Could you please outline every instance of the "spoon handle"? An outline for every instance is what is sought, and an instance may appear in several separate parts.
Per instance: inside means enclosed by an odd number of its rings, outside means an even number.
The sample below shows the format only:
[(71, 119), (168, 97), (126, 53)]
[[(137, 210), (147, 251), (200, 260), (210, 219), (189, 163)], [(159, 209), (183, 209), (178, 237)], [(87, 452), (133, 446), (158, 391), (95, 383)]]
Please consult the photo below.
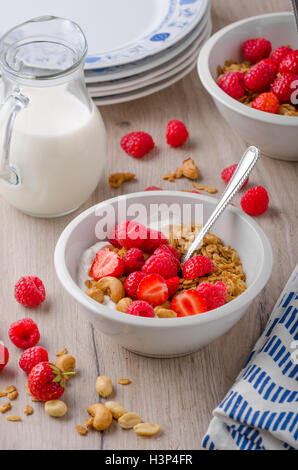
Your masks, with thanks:
[(242, 186), (256, 163), (260, 156), (260, 152), (258, 148), (250, 146), (245, 151), (237, 167), (218, 204), (213, 212), (198, 234), (196, 238), (188, 250), (182, 261), (183, 264), (192, 256), (195, 250), (197, 250), (201, 242), (212, 226), (225, 209), (234, 196)]

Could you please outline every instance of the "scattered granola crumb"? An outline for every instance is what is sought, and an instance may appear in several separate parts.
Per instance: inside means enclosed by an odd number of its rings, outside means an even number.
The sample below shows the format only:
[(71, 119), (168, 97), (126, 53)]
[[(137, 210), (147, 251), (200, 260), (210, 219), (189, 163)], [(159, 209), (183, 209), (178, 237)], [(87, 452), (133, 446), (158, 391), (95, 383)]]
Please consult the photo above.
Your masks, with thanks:
[(10, 400), (15, 400), (18, 396), (19, 395), (17, 390), (14, 391), (7, 394), (7, 398)]
[(10, 393), (14, 392), (16, 389), (16, 387), (14, 386), (10, 386), (6, 387), (6, 388), (2, 390), (3, 395), (4, 394), (3, 396), (7, 396)]
[(93, 428), (93, 418), (91, 417), (89, 418), (87, 418), (85, 422), (85, 427), (88, 428)]
[(9, 402), (1, 404), (0, 409), (0, 413), (4, 413), (11, 409), (11, 404), (12, 403)]
[(111, 187), (116, 188), (120, 187), (123, 182), (131, 180), (135, 178), (135, 174), (129, 173), (124, 173), (118, 172), (120, 173), (115, 173), (110, 175), (109, 178), (109, 183)]
[(22, 421), (22, 418), (20, 416), (14, 415), (7, 415), (6, 418), (8, 421), (14, 422), (18, 422)]
[(200, 173), (199, 169), (191, 158), (188, 158), (183, 161), (182, 169), (183, 173), (183, 175), (186, 177), (192, 180), (196, 180), (198, 177)]
[(34, 402), (40, 402), (42, 401), (32, 396), (31, 401)]
[(194, 188), (199, 190), (203, 190), (211, 194), (217, 193), (218, 191), (215, 187), (211, 187), (204, 185), (199, 185), (194, 183), (192, 184)]
[(64, 348), (60, 351), (56, 353), (56, 355), (57, 357), (67, 354), (68, 352), (67, 348), (66, 347)]
[(76, 429), (79, 435), (84, 436), (88, 433), (88, 431), (85, 427), (80, 425), (76, 425)]
[(34, 413), (34, 409), (29, 405), (26, 405), (24, 408), (24, 414), (27, 416), (32, 415)]
[(127, 385), (131, 383), (131, 380), (129, 379), (121, 378), (117, 380), (118, 384), (125, 385)]

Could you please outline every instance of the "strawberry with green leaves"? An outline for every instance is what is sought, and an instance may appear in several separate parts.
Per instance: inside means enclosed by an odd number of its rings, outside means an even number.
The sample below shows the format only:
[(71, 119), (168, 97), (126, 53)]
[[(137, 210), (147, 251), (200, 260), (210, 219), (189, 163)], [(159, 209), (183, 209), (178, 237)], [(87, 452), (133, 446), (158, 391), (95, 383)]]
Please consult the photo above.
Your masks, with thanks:
[(53, 364), (49, 362), (41, 362), (33, 367), (29, 375), (28, 380), (28, 386), (29, 390), (33, 397), (41, 401), (46, 401), (59, 399), (65, 391), (65, 376), (70, 375), (75, 375), (77, 372), (62, 372), (58, 367)]

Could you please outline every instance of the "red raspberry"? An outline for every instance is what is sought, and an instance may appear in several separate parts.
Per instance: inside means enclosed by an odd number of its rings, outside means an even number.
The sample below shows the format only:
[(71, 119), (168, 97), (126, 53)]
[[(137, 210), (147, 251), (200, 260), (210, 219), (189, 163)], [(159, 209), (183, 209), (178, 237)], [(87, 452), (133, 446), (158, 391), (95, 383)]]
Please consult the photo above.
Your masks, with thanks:
[(133, 299), (137, 299), (137, 291), (139, 284), (144, 277), (146, 277), (146, 274), (142, 272), (138, 271), (131, 273), (126, 279), (124, 285), (127, 296)]
[(163, 190), (162, 188), (154, 186), (151, 186), (147, 188), (146, 187), (145, 191), (152, 191), (159, 190)]
[(120, 277), (124, 272), (125, 268), (125, 264), (122, 258), (116, 253), (112, 251), (108, 248), (104, 248), (97, 253), (90, 270), (90, 275), (93, 279), (98, 280), (102, 278), (107, 276)]
[(152, 307), (148, 302), (138, 300), (133, 302), (128, 306), (127, 313), (132, 315), (144, 317), (155, 317), (154, 311)]
[(235, 99), (239, 99), (243, 97), (245, 94), (244, 80), (244, 76), (242, 73), (238, 72), (227, 72), (218, 79), (218, 84), (221, 89), (230, 96)]
[(261, 60), (248, 71), (244, 78), (244, 83), (247, 88), (252, 91), (259, 92), (263, 92), (268, 90), (276, 75), (276, 65), (271, 61), (265, 60)]
[(173, 147), (177, 147), (183, 145), (186, 141), (188, 139), (189, 135), (188, 131), (184, 123), (178, 120), (172, 120), (168, 122), (166, 130), (166, 139), (168, 144)]
[(11, 324), (8, 333), (10, 339), (14, 345), (21, 349), (27, 349), (36, 345), (40, 338), (40, 334), (36, 323), (30, 318), (24, 318)]
[(146, 240), (144, 240), (142, 246), (142, 250), (146, 253), (150, 253), (154, 252), (157, 248), (164, 244), (167, 244), (167, 239), (163, 233), (159, 231), (152, 229), (148, 228), (147, 231)]
[(184, 264), (183, 269), (183, 278), (187, 280), (191, 280), (205, 275), (214, 270), (215, 266), (211, 260), (207, 257), (198, 255), (191, 258)]
[(125, 273), (132, 273), (132, 272), (141, 270), (145, 262), (144, 256), (141, 250), (137, 248), (132, 248), (126, 252), (124, 259), (125, 267)]
[(271, 113), (274, 114), (278, 113), (280, 105), (280, 103), (276, 95), (271, 92), (265, 92), (256, 97), (252, 104), (252, 108), (265, 112)]
[(57, 367), (49, 362), (41, 362), (34, 366), (29, 375), (28, 380), (28, 387), (31, 394), (37, 399), (42, 401), (46, 401), (59, 399), (65, 390), (65, 375), (74, 375), (76, 372), (63, 372)]
[(274, 70), (275, 74), (275, 76), (278, 72), (278, 67), (276, 63), (270, 59), (263, 59), (262, 62), (268, 65)]
[(143, 244), (147, 238), (147, 229), (144, 225), (139, 223), (135, 221), (124, 221), (118, 224), (114, 230), (113, 235), (120, 246), (128, 250), (131, 248), (141, 248)]
[(141, 158), (145, 156), (148, 152), (154, 148), (154, 142), (152, 138), (148, 133), (142, 132), (132, 132), (122, 137), (120, 144), (124, 151), (129, 155), (135, 158)]
[(270, 55), (272, 47), (270, 41), (264, 38), (252, 38), (254, 39), (249, 39), (242, 44), (242, 49), (245, 59), (249, 61), (254, 64), (267, 57)]
[(219, 281), (214, 284), (208, 283), (209, 282), (199, 284), (197, 291), (205, 298), (207, 305), (207, 311), (220, 307), (226, 303), (227, 290), (226, 286), (223, 282)]
[(177, 276), (170, 278), (166, 280), (166, 282), (168, 289), (169, 294), (169, 298), (173, 296), (177, 291), (179, 287), (180, 282), (180, 278)]
[[(239, 164), (234, 164), (224, 169), (221, 174), (221, 178), (228, 184), (234, 173), (238, 165)], [(247, 179), (242, 186), (242, 188), (244, 188), (248, 182), (249, 178), (247, 178)]]
[(278, 65), (279, 65), (282, 59), (292, 52), (292, 49), (289, 47), (284, 46), (280, 46), (272, 52), (271, 59), (274, 62)]
[[(274, 81), (271, 86), (271, 90), (277, 97), (281, 103), (291, 103), (291, 98), (295, 90), (294, 82), (298, 81), (298, 75), (293, 74), (289, 72), (283, 73), (276, 77)], [(297, 84), (296, 87), (297, 89)]]
[(2, 344), (0, 342), (0, 371), (4, 369), (7, 364), (9, 360), (9, 352), (7, 348)]
[(15, 286), (15, 297), (18, 302), (24, 306), (29, 308), (39, 306), (45, 299), (46, 295), (45, 288), (42, 282), (38, 277), (32, 276), (25, 276), (20, 279)]
[(290, 72), (296, 74), (298, 74), (298, 50), (295, 50), (282, 59), (279, 65), (279, 72), (281, 73), (286, 72)]
[(255, 215), (255, 216), (263, 214), (268, 208), (269, 203), (269, 199), (268, 194), (265, 188), (261, 186), (257, 186), (250, 189), (244, 194), (241, 200), (241, 206), (244, 212), (250, 215)]
[(154, 251), (154, 255), (162, 254), (165, 253), (169, 254), (174, 257), (174, 259), (178, 261), (179, 265), (180, 263), (180, 257), (179, 253), (177, 249), (169, 245), (164, 244), (162, 245)]
[(157, 274), (149, 274), (144, 277), (139, 284), (137, 291), (137, 296), (139, 300), (143, 300), (149, 303), (153, 306), (161, 305), (169, 298), (168, 289), (165, 279), (161, 275)]
[(183, 292), (175, 297), (174, 298), (171, 303), (171, 309), (176, 312), (178, 317), (182, 317), (199, 314), (199, 313), (203, 313), (207, 311), (207, 304), (205, 299), (197, 291), (193, 289), (188, 290)]
[(178, 267), (177, 263), (173, 256), (165, 253), (156, 255), (155, 254), (149, 257), (142, 268), (142, 272), (146, 274), (159, 274), (165, 279), (173, 277), (177, 275)]
[(21, 356), (19, 361), (19, 365), (22, 370), (29, 374), (33, 367), (39, 363), (42, 362), (47, 362), (48, 360), (48, 355), (47, 351), (43, 348), (39, 346), (35, 346), (24, 351)]

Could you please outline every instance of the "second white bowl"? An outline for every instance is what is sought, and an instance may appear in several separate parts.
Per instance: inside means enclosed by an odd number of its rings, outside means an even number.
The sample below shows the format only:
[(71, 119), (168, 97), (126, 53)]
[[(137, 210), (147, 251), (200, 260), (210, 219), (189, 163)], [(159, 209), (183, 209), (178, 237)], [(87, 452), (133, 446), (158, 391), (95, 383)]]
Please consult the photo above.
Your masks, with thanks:
[(221, 114), (247, 143), (258, 146), (266, 156), (278, 159), (298, 161), (298, 117), (277, 115), (263, 112), (250, 108), (227, 95), (216, 83), (218, 65), (224, 65), (225, 60), (233, 60), (239, 62), (243, 60), (241, 52), (241, 44), (247, 39), (257, 37), (263, 37), (270, 40), (274, 49), (282, 45), (290, 44), (293, 49), (298, 48), (298, 37), (293, 14), (289, 12), (283, 12), (252, 17), (232, 24), (215, 33), (205, 44), (200, 53), (198, 61), (198, 72), (203, 85), (212, 97)]

